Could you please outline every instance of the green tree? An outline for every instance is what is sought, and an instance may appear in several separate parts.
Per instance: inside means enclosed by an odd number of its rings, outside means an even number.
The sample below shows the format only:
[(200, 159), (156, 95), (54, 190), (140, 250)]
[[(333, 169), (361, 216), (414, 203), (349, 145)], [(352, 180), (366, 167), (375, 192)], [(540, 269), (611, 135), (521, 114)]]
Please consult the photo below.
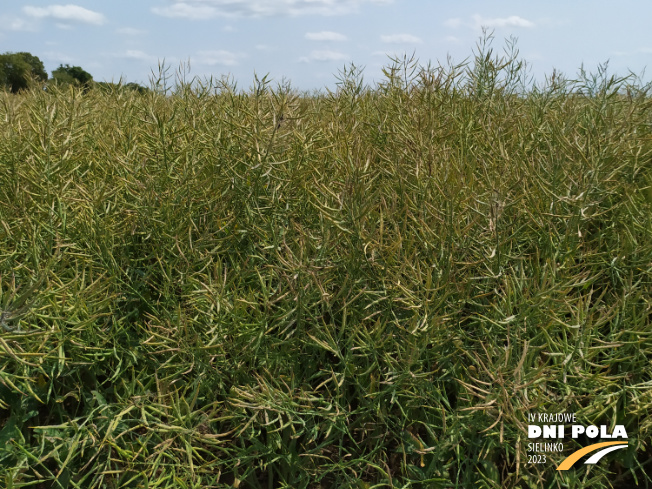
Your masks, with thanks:
[(27, 52), (12, 53), (6, 52), (0, 56), (0, 84), (14, 93), (28, 88), (35, 82), (47, 82), (48, 76), (43, 64), (39, 58)]
[(104, 91), (110, 93), (123, 90), (130, 91), (135, 91), (142, 95), (150, 92), (150, 89), (139, 84), (134, 82), (123, 84), (121, 79), (120, 83), (106, 82), (95, 82), (94, 87)]
[(63, 84), (71, 84), (89, 87), (93, 80), (92, 75), (78, 66), (71, 66), (67, 64), (65, 65), (61, 64), (57, 69), (52, 72), (52, 78), (56, 83)]
[(125, 88), (129, 90), (136, 91), (140, 94), (146, 94), (150, 92), (150, 89), (139, 84), (134, 82), (130, 82), (125, 85)]

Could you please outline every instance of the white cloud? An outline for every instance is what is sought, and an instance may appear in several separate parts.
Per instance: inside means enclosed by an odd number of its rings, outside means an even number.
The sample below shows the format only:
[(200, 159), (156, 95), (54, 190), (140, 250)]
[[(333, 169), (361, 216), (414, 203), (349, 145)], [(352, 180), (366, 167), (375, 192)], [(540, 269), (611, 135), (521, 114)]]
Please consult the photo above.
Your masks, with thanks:
[(463, 26), (475, 29), (480, 29), (484, 27), (491, 29), (495, 28), (512, 27), (517, 27), (530, 28), (535, 27), (535, 23), (519, 16), (514, 15), (506, 17), (497, 17), (493, 18), (485, 17), (475, 14), (470, 21), (465, 21), (460, 18), (452, 18), (445, 21), (444, 26), (455, 29)]
[[(394, 59), (399, 58), (401, 59), (406, 56), (411, 55), (405, 50), (401, 51), (399, 47), (398, 49), (380, 50), (371, 52), (372, 56), (382, 57), (390, 59)], [(380, 65), (383, 66), (385, 65)]]
[(246, 55), (241, 53), (237, 53), (225, 50), (208, 50), (206, 51), (199, 51), (198, 56), (194, 58), (196, 63), (211, 66), (217, 65), (228, 66), (234, 66), (240, 63), (238, 61)]
[(52, 5), (45, 7), (39, 7), (27, 6), (23, 7), (23, 12), (32, 17), (40, 19), (45, 19), (49, 18), (61, 21), (77, 22), (82, 23), (98, 25), (104, 24), (106, 20), (103, 14), (87, 9), (77, 5), (68, 4), (66, 5)]
[(157, 59), (156, 57), (148, 54), (141, 50), (128, 50), (121, 56), (125, 58), (151, 62), (152, 61), (156, 61)]
[(446, 20), (444, 23), (445, 26), (452, 28), (457, 28), (464, 24), (463, 23), (462, 19), (458, 18), (453, 18)]
[(206, 5), (193, 5), (181, 2), (171, 6), (160, 8), (156, 7), (152, 8), (152, 12), (158, 15), (171, 18), (180, 18), (192, 20), (201, 20), (210, 19), (216, 17), (217, 13), (214, 7)]
[(116, 33), (123, 35), (130, 36), (134, 36), (143, 35), (147, 33), (147, 31), (139, 29), (127, 27), (122, 27), (124, 28), (120, 28), (116, 29)]
[(27, 21), (21, 18), (12, 16), (0, 16), (0, 31), (6, 30), (7, 31), (36, 31), (34, 24)]
[(15, 31), (30, 30), (30, 28), (29, 24), (22, 19), (18, 18), (16, 18), (6, 24), (6, 28), (9, 30)]
[(346, 41), (347, 37), (340, 33), (329, 31), (323, 31), (319, 32), (309, 32), (305, 34), (305, 38), (309, 40), (316, 41)]
[(476, 27), (498, 28), (505, 27), (522, 27), (529, 28), (534, 27), (534, 23), (521, 17), (515, 15), (501, 18), (485, 18), (479, 15), (474, 15), (473, 20)]
[(54, 61), (61, 64), (71, 64), (75, 62), (75, 59), (67, 54), (56, 51), (47, 51), (43, 53), (43, 58), (50, 61)]
[(317, 62), (340, 61), (349, 59), (348, 55), (344, 53), (328, 50), (314, 50), (306, 57), (301, 57), (298, 61), (308, 63), (317, 61)]
[(395, 44), (406, 43), (416, 44), (424, 42), (419, 38), (410, 34), (396, 34), (392, 35), (382, 35), (381, 38), (382, 42), (387, 43), (391, 43)]
[(362, 4), (390, 4), (394, 0), (174, 0), (173, 5), (165, 7), (154, 7), (150, 10), (156, 14), (167, 17), (195, 20), (209, 19), (219, 17), (259, 17), (313, 15), (334, 15), (345, 14), (357, 11)]

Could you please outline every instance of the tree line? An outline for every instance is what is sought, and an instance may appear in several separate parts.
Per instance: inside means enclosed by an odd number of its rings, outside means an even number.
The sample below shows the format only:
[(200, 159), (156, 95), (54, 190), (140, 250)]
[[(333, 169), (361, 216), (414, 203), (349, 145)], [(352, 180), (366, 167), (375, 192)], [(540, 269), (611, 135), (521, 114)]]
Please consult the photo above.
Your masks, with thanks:
[[(118, 84), (103, 82), (95, 82), (91, 74), (79, 66), (73, 66), (61, 64), (58, 68), (52, 71), (53, 76), (49, 77), (43, 63), (38, 57), (26, 52), (19, 52), (15, 53), (7, 52), (0, 55), (0, 88), (15, 93), (37, 86), (45, 88), (50, 84), (63, 85), (72, 85), (81, 87), (85, 89), (92, 88), (113, 88), (119, 86)], [(136, 90), (141, 93), (147, 92), (148, 89), (136, 83), (128, 83), (122, 86), (128, 89)]]

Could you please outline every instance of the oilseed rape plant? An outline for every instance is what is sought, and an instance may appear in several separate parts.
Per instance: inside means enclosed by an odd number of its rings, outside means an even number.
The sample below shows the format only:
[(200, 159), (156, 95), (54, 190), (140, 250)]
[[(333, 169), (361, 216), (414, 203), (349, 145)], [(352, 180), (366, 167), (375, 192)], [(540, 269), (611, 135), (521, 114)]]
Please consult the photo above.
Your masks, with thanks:
[[(648, 86), (636, 78), (610, 76), (604, 67), (568, 79), (558, 73), (535, 84), (513, 49), (500, 56), (486, 42), (467, 63), (423, 66), (413, 57), (390, 59), (382, 81), (369, 86), (357, 66), (342, 69), (336, 90), (305, 93), (258, 76), (247, 90), (228, 79), (191, 80), (162, 69), (147, 91), (65, 87), (0, 94), (0, 483), (3, 487), (92, 488), (410, 488), (613, 488), (650, 484), (652, 411), (652, 201), (652, 102)], [(569, 439), (563, 453), (547, 453), (547, 463), (528, 463), (527, 412), (569, 412), (584, 425), (624, 426), (629, 445), (594, 464), (557, 472), (556, 467), (584, 441)]]

